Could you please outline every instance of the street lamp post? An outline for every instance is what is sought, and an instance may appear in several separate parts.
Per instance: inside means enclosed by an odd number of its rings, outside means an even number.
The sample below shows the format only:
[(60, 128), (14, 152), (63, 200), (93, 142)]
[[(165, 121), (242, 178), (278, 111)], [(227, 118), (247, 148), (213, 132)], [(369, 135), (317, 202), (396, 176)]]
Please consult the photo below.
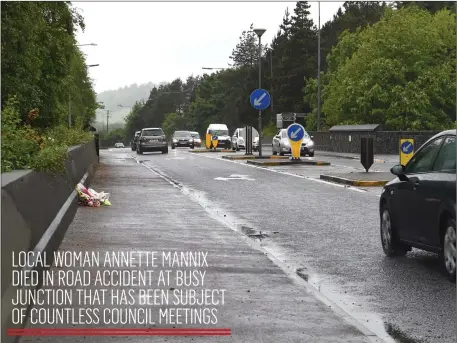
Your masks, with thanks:
[[(265, 33), (266, 29), (254, 29), (253, 31), (256, 33), (259, 39), (259, 48), (258, 52), (259, 66), (259, 84), (258, 88), (261, 89), (261, 54), (262, 50), (261, 39), (262, 35)], [(259, 121), (258, 127), (259, 125), (259, 155), (261, 158), (262, 154), (262, 119), (261, 115), (263, 111), (259, 110), (258, 123)]]
[[(68, 105), (68, 124), (70, 128), (72, 125), (71, 107), (71, 94), (69, 94)], [(92, 65), (87, 65), (88, 69), (90, 67), (95, 67), (100, 65), (98, 64), (94, 64)]]
[(321, 36), (320, 15), (320, 0), (318, 3), (318, 106), (317, 131), (320, 131), (321, 107), (321, 77), (320, 73), (321, 63)]

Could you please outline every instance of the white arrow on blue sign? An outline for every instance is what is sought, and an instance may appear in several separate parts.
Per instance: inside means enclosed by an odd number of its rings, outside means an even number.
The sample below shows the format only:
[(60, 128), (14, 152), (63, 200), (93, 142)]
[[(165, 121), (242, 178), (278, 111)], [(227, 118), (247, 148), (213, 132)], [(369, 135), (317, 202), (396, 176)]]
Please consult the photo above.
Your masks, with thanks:
[(250, 102), (253, 107), (258, 110), (263, 110), (267, 108), (270, 104), (270, 95), (266, 90), (262, 89), (256, 89), (251, 93), (250, 98)]
[(401, 149), (404, 154), (410, 154), (413, 150), (414, 146), (413, 146), (412, 142), (405, 141), (401, 146)]
[(291, 141), (298, 142), (302, 140), (304, 136), (305, 132), (305, 130), (303, 126), (299, 124), (295, 123), (292, 123), (287, 129), (287, 133), (288, 137)]

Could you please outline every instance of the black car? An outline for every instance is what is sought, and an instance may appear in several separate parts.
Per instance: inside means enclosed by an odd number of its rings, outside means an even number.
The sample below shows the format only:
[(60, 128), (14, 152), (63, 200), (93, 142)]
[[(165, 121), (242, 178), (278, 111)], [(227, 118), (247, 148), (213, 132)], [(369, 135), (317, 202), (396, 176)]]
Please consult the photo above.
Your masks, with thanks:
[(193, 149), (195, 145), (194, 143), (194, 139), (190, 131), (175, 131), (173, 134), (172, 139), (171, 148), (174, 149), (177, 147), (188, 147), (192, 149)]
[(143, 154), (144, 152), (161, 151), (163, 155), (168, 153), (168, 146), (165, 134), (162, 128), (142, 128), (141, 132), (136, 145), (137, 147), (137, 154)]
[(131, 142), (131, 150), (134, 151), (136, 150), (136, 145), (139, 137), (141, 133), (141, 131), (136, 131), (134, 137)]
[(456, 274), (456, 130), (449, 130), (440, 133), (431, 138), (419, 149), (405, 166), (400, 164), (391, 168), (391, 172), (398, 177), (385, 185), (380, 200), (380, 229), (382, 246), (385, 254), (390, 257), (405, 255), (412, 247), (440, 254), (444, 269), (449, 278), (455, 282)]

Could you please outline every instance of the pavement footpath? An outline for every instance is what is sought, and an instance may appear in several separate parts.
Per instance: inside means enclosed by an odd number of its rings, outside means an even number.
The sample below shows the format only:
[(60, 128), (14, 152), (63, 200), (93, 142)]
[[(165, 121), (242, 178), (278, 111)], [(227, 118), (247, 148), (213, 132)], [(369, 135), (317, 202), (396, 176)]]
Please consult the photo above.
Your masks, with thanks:
[[(101, 297), (102, 305), (95, 303), (83, 305), (77, 304), (74, 297), (72, 304), (62, 305), (68, 308), (108, 308), (110, 314), (104, 318), (114, 322), (115, 308), (138, 313), (137, 322), (144, 321), (144, 316), (137, 309), (148, 308), (156, 324), (131, 322), (123, 327), (148, 328), (230, 328), (231, 336), (209, 337), (153, 337), (137, 336), (99, 337), (95, 336), (39, 337), (21, 337), (20, 342), (158, 342), (313, 342), (372, 342), (379, 341), (364, 330), (359, 328), (333, 305), (320, 300), (301, 278), (289, 275), (264, 252), (259, 244), (214, 218), (180, 189), (127, 155), (112, 155), (106, 154), (102, 156), (91, 187), (97, 191), (110, 192), (112, 206), (99, 208), (80, 207), (60, 247), (60, 252), (83, 251), (93, 251), (101, 254), (127, 252), (157, 252), (157, 268), (134, 265), (117, 268), (124, 270), (134, 269), (146, 273), (145, 280), (152, 283), (147, 287), (110, 287)], [(167, 305), (164, 296), (154, 298), (156, 303), (148, 306), (139, 304), (142, 298), (139, 288), (159, 289), (172, 294), (177, 290), (195, 290), (197, 295), (204, 289), (209, 289), (220, 302), (216, 305), (207, 303), (204, 307), (214, 310), (211, 317), (213, 325), (206, 325), (189, 319), (185, 325), (184, 315), (180, 318), (183, 324), (177, 325), (168, 315), (159, 320), (159, 309), (167, 309), (172, 313), (177, 308), (191, 308), (183, 303), (173, 304), (174, 299), (171, 294)], [(207, 264), (199, 267), (161, 267), (163, 254), (169, 252), (204, 252)], [(97, 265), (90, 267), (52, 267), (53, 272), (90, 270), (93, 275), (113, 268)], [(113, 303), (113, 293), (133, 288), (135, 303)], [(78, 328), (107, 327), (122, 327), (122, 325), (104, 325), (102, 320), (98, 325), (90, 324), (75, 325), (61, 324), (44, 326), (53, 328), (66, 327)], [(187, 287), (179, 285), (176, 275), (185, 271), (192, 272), (194, 285)], [(161, 269), (172, 270), (169, 283), (159, 285), (159, 273)], [(82, 287), (68, 285), (66, 289), (82, 288), (93, 292), (86, 299), (93, 302), (95, 289), (102, 288), (94, 285)], [(224, 290), (224, 305), (221, 304), (221, 290)], [(43, 327), (29, 323), (28, 328)], [(54, 290), (60, 288), (55, 285), (46, 287)], [(203, 307), (194, 305), (196, 312)], [(53, 306), (37, 306), (48, 308)]]

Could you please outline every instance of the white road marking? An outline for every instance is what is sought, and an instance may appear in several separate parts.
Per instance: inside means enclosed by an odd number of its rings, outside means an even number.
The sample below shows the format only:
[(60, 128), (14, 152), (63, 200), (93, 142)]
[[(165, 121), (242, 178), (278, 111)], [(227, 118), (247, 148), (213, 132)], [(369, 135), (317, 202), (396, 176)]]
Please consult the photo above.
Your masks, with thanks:
[[(265, 170), (275, 173), (291, 176), (312, 181), (325, 184), (358, 192), (362, 193), (371, 194), (375, 194), (367, 191), (367, 190), (345, 185), (341, 185), (323, 180), (295, 174), (278, 170), (262, 167), (257, 166), (245, 163), (240, 163), (236, 161), (233, 161), (216, 157), (200, 154), (196, 155), (207, 158), (215, 159), (227, 162), (234, 163), (245, 166), (258, 169)], [(376, 194), (379, 198), (381, 196)]]
[(218, 177), (214, 179), (217, 180), (222, 181), (235, 180), (240, 180), (255, 181), (255, 179), (249, 177), (249, 175), (245, 175), (233, 174), (228, 177)]

